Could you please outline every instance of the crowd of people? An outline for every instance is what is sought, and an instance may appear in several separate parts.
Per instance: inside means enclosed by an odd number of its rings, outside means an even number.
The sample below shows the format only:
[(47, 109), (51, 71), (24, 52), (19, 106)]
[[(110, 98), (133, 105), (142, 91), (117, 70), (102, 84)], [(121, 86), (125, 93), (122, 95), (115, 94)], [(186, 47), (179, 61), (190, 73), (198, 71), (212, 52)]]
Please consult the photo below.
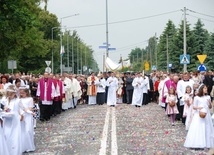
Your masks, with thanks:
[(184, 144), (185, 147), (197, 149), (214, 148), (214, 129), (213, 122), (214, 116), (210, 114), (213, 108), (214, 86), (214, 72), (201, 72), (181, 73), (177, 74), (171, 73), (166, 73), (159, 71), (155, 71), (150, 74), (146, 74), (140, 72), (134, 73), (129, 72), (123, 73), (108, 72), (95, 74), (93, 71), (89, 76), (83, 75), (78, 75), (67, 73), (63, 73), (63, 75), (48, 73), (46, 72), (42, 75), (28, 75), (17, 73), (15, 75), (9, 74), (0, 74), (0, 102), (1, 106), (0, 110), (0, 149), (0, 154), (8, 155), (19, 154), (35, 150), (34, 137), (34, 128), (36, 128), (36, 123), (38, 119), (42, 122), (48, 121), (55, 116), (66, 110), (75, 109), (79, 104), (98, 105), (102, 105), (106, 103), (109, 107), (114, 107), (118, 104), (124, 103), (132, 105), (139, 108), (152, 102), (154, 102), (161, 106), (168, 117), (172, 126), (176, 126), (176, 121), (182, 121), (187, 131), (186, 140)]

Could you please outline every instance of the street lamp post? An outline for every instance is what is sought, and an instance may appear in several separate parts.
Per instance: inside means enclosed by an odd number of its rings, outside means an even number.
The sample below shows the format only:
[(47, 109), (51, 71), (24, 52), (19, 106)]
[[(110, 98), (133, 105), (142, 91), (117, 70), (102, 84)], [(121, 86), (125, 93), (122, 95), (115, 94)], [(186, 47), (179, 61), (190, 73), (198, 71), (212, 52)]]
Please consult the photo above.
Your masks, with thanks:
[[(80, 15), (78, 14), (75, 14), (71, 15), (63, 17), (60, 18), (60, 24), (62, 28), (62, 21), (63, 19), (75, 16)], [(60, 64), (61, 76), (62, 74), (62, 53), (60, 56)], [(62, 31), (61, 29), (60, 42), (60, 46), (62, 49)]]
[(82, 57), (83, 55), (83, 50), (81, 46), (80, 47), (80, 59), (81, 57), (80, 61), (81, 60), (80, 62), (81, 66), (80, 64), (81, 68), (81, 73), (82, 75), (83, 63)]
[(67, 37), (67, 66), (69, 70), (69, 34), (70, 34), (68, 30)]
[[(184, 21), (183, 30), (184, 28), (183, 35), (183, 47), (184, 55), (185, 57), (187, 53), (186, 50), (186, 7), (184, 7)], [(184, 72), (187, 72), (187, 65), (185, 62), (184, 67)]]
[(78, 38), (77, 40), (77, 74), (79, 74), (79, 53), (78, 42)]
[(109, 43), (108, 36), (108, 0), (106, 0), (106, 57), (109, 57), (109, 52), (108, 51), (109, 45), (108, 41)]
[(52, 27), (51, 29), (52, 43), (52, 73), (54, 73), (54, 65), (53, 52), (54, 54), (53, 45), (53, 33), (54, 29), (60, 28), (61, 29), (63, 28), (61, 27)]
[(57, 27), (53, 27), (51, 30), (52, 40), (52, 73), (54, 73), (54, 69), (53, 71), (54, 67), (53, 62), (54, 64), (53, 59), (53, 29)]
[(155, 35), (155, 55), (156, 59), (155, 57), (156, 70), (158, 69), (157, 62), (157, 49), (158, 39), (156, 35), (156, 32)]
[(73, 41), (74, 37), (72, 33), (72, 72), (74, 75), (74, 54), (73, 45)]

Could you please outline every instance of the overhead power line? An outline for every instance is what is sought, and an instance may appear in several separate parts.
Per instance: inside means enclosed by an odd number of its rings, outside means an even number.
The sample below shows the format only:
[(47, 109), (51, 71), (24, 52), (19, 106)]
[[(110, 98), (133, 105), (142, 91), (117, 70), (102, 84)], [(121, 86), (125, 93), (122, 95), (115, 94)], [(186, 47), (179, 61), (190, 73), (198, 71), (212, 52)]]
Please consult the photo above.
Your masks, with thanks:
[(203, 13), (197, 12), (193, 10), (187, 9), (188, 10), (191, 12), (205, 16), (209, 17), (214, 18), (214, 16), (205, 14)]
[(214, 21), (212, 20), (210, 20), (196, 16), (190, 15), (189, 14), (187, 15), (195, 18), (200, 19), (207, 21), (212, 22), (214, 23)]
[[(144, 17), (136, 18), (134, 19), (124, 20), (112, 22), (107, 23), (109, 24), (116, 24), (135, 21), (146, 19), (152, 18), (164, 15), (170, 14), (181, 11), (182, 10), (174, 10), (176, 11), (172, 11), (158, 14)], [(98, 26), (102, 26), (107, 24), (105, 23), (101, 23), (99, 24), (84, 25), (83, 25), (71, 27), (66, 27), (69, 28), (73, 28), (71, 29), (78, 28), (93, 27)]]
[(118, 48), (118, 50), (127, 49), (127, 48), (135, 46), (141, 44), (142, 45), (146, 43), (147, 43), (148, 40), (144, 40), (146, 41), (139, 42), (131, 45), (129, 45), (122, 47)]

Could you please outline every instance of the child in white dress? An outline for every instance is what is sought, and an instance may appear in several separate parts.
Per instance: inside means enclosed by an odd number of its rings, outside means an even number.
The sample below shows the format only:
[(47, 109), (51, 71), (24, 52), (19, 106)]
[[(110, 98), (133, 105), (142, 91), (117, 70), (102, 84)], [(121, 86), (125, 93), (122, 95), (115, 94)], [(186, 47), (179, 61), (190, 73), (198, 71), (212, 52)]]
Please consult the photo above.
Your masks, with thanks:
[(173, 127), (175, 124), (174, 124), (175, 122), (175, 117), (177, 116), (175, 115), (179, 113), (177, 106), (177, 100), (178, 102), (177, 97), (175, 94), (175, 91), (173, 87), (172, 86), (169, 90), (169, 94), (167, 94), (166, 99), (167, 106), (166, 110), (166, 114), (169, 115), (170, 115), (170, 121)]
[(22, 110), (25, 111), (25, 110), (19, 98), (17, 98), (16, 94), (16, 90), (14, 85), (9, 85), (6, 91), (6, 97), (2, 99), (2, 103), (4, 106), (4, 110), (7, 115), (8, 116), (4, 118), (4, 137), (5, 137), (9, 152), (9, 154), (14, 155), (21, 155), (22, 153), (22, 144), (21, 137), (22, 139), (21, 130), (21, 126), (20, 119), (22, 118), (20, 114), (21, 109)]
[(3, 97), (4, 99), (5, 97), (2, 91), (0, 90), (0, 155), (2, 154), (7, 155), (9, 155), (9, 151), (8, 148), (4, 134), (4, 130), (3, 125), (4, 117), (3, 119), (4, 115), (4, 112), (2, 108), (3, 108), (2, 101)]
[[(24, 118), (21, 125), (22, 129), (22, 151), (25, 152), (30, 152), (35, 150), (34, 139), (34, 130), (33, 119), (33, 115), (36, 115), (32, 112), (30, 113), (24, 112), (23, 114)], [(25, 88), (21, 88), (23, 89), (20, 89), (20, 98), (23, 105), (26, 111), (27, 110), (32, 111), (32, 110), (34, 106), (33, 99), (34, 98), (30, 97), (29, 89)]]
[(0, 146), (1, 150), (0, 148), (0, 154), (3, 155), (9, 155), (9, 151), (8, 148), (4, 134), (3, 127), (3, 119), (1, 115), (2, 112), (0, 110)]
[[(201, 85), (199, 88), (198, 94), (199, 95), (194, 98), (193, 106), (194, 112), (193, 118), (188, 131), (184, 145), (185, 147), (199, 149), (210, 148), (214, 148), (214, 130), (210, 112), (210, 111), (208, 110), (212, 108), (210, 96), (208, 95), (207, 94), (207, 88), (205, 85)], [(206, 114), (205, 118), (200, 117), (199, 112), (201, 111), (206, 113)]]
[(193, 89), (189, 86), (186, 87), (186, 92), (182, 98), (182, 100), (183, 100), (185, 104), (184, 103), (183, 117), (186, 117), (185, 126), (186, 126), (186, 130), (190, 129), (189, 128), (190, 122), (191, 124), (192, 114), (192, 109), (193, 97), (192, 99), (193, 94), (191, 94), (192, 90)]
[(34, 123), (32, 124), (34, 124), (34, 128), (36, 128), (37, 120), (37, 118), (38, 120), (40, 115), (39, 102), (38, 104), (39, 101), (37, 97), (33, 97), (34, 106), (33, 109), (32, 109), (35, 114), (35, 116), (33, 116), (34, 120), (33, 118)]

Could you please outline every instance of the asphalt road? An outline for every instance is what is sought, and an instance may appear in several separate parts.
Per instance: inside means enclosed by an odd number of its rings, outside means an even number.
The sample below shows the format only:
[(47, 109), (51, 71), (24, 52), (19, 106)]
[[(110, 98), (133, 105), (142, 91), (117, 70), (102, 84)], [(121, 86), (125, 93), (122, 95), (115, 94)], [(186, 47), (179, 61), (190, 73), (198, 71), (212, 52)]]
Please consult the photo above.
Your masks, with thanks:
[(138, 108), (131, 105), (124, 104), (120, 104), (115, 107), (109, 107), (106, 105), (78, 105), (76, 109), (70, 109), (57, 116), (53, 117), (49, 122), (42, 122), (38, 121), (35, 131), (35, 139), (36, 151), (28, 154), (33, 155), (141, 155), (146, 154), (150, 155), (154, 154), (161, 155), (179, 155), (206, 154), (207, 150), (196, 151), (183, 147), (186, 135), (185, 126), (179, 121), (176, 122), (175, 126), (171, 126), (168, 116), (166, 116), (163, 109), (155, 103), (151, 103), (149, 104)]

